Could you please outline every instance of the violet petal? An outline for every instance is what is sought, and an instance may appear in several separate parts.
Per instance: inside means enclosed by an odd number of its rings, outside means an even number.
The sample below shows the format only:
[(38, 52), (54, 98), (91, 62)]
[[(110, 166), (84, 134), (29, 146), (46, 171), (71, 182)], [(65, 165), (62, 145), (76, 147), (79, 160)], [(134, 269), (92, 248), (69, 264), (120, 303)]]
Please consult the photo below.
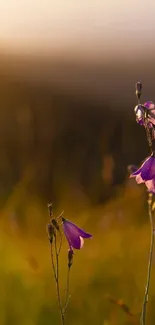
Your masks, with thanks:
[(143, 169), (141, 167), (138, 169), (130, 175), (130, 178), (134, 177), (141, 173), (141, 169)]
[(148, 157), (150, 158), (145, 161), (141, 171), (141, 176), (143, 180), (147, 181), (152, 179), (155, 175), (155, 158), (153, 157)]
[(144, 103), (144, 106), (149, 109), (154, 109), (155, 107), (155, 105), (152, 101), (148, 101)]
[(153, 179), (151, 180), (149, 180), (145, 182), (145, 183), (147, 187), (149, 192), (155, 193), (155, 180)]
[(137, 175), (136, 178), (137, 185), (138, 184), (140, 184), (146, 182), (142, 179), (141, 175)]
[(80, 237), (87, 238), (91, 238), (92, 236), (91, 234), (87, 233), (80, 228), (75, 225), (75, 224), (71, 222), (66, 219), (64, 222), (64, 226), (66, 230), (70, 233), (73, 233), (75, 235), (82, 236)]
[(80, 236), (74, 236), (73, 234), (69, 234), (68, 236), (68, 233), (64, 231), (70, 247), (71, 248), (79, 249), (82, 248), (83, 244), (83, 240), (82, 242)]

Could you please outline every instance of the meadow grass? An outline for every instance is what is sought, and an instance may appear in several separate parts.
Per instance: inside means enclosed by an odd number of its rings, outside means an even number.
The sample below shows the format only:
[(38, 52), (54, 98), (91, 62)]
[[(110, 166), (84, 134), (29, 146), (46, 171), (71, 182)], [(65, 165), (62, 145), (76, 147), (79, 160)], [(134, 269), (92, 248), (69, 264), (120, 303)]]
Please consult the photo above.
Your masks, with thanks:
[[(146, 194), (143, 186), (139, 187), (133, 184), (132, 180), (119, 190), (114, 198), (105, 204), (96, 207), (86, 206), (81, 207), (79, 214), (73, 215), (69, 208), (69, 204), (66, 212), (69, 219), (87, 231), (93, 234), (93, 238), (86, 241), (83, 250), (75, 252), (74, 261), (71, 271), (71, 280), (70, 291), (71, 297), (66, 316), (66, 324), (71, 325), (121, 325), (138, 324), (139, 315), (143, 298), (147, 267), (150, 238), (149, 219), (147, 213)], [(50, 257), (50, 246), (47, 238), (46, 227), (48, 220), (48, 214), (46, 205), (34, 197), (23, 194), (24, 183), (21, 183), (13, 192), (1, 209), (0, 232), (0, 325), (60, 325), (60, 319)], [(64, 237), (60, 261), (60, 283), (62, 295), (65, 299), (65, 286), (67, 270), (67, 243)], [(155, 321), (154, 303), (155, 299), (155, 259), (154, 259), (151, 278), (150, 297), (147, 316), (148, 324), (153, 325)], [(132, 316), (121, 307), (123, 303), (128, 306)], [(60, 212), (64, 208), (60, 206)]]

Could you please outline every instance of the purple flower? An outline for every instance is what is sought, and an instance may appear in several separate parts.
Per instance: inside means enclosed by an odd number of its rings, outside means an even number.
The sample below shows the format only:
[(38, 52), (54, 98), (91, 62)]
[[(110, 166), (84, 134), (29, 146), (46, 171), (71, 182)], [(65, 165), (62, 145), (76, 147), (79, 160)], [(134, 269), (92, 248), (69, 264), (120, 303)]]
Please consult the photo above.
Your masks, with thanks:
[(92, 235), (87, 233), (80, 228), (75, 225), (75, 224), (64, 218), (62, 218), (63, 224), (63, 229), (66, 237), (69, 244), (70, 249), (72, 250), (72, 248), (79, 249), (81, 249), (83, 246), (84, 242), (84, 238), (91, 238), (92, 236)]
[(152, 155), (146, 159), (145, 160), (139, 169), (138, 169), (130, 175), (130, 178), (136, 177), (135, 178), (138, 184), (143, 183), (146, 185), (149, 191), (150, 192), (155, 193), (155, 153), (152, 153)]
[(134, 110), (136, 115), (136, 120), (140, 125), (144, 125), (145, 123), (145, 113), (147, 113), (148, 127), (151, 128), (155, 125), (155, 105), (152, 101), (148, 101), (143, 104), (138, 104), (135, 108)]

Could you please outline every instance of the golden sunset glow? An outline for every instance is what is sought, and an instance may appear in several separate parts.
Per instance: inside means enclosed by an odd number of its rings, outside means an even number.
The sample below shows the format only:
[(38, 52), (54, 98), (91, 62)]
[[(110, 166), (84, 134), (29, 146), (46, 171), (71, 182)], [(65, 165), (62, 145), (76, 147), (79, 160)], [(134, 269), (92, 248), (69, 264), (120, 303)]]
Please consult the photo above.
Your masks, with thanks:
[(14, 49), (34, 49), (60, 51), (66, 51), (71, 50), (76, 52), (79, 48), (84, 51), (92, 51), (95, 53), (101, 52), (106, 55), (113, 51), (119, 54), (124, 53), (131, 55), (134, 47), (134, 51), (140, 51), (146, 47), (151, 46), (155, 29), (155, 22), (154, 18), (155, 8), (155, 4), (153, 0), (147, 1), (133, 0), (129, 1), (119, 0), (105, 0), (107, 1), (95, 0), (86, 1), (78, 0), (73, 1), (67, 0), (52, 1), (48, 0), (43, 1), (17, 0), (3, 0), (0, 4), (0, 41), (1, 47), (5, 46)]

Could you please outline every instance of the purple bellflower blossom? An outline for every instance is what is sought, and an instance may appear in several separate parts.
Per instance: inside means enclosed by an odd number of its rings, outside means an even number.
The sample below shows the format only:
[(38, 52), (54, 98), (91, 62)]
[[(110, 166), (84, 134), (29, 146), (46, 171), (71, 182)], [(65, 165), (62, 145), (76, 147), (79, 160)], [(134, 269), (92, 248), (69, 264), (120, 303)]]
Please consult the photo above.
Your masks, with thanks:
[(87, 233), (80, 228), (78, 227), (73, 223), (66, 219), (62, 217), (63, 227), (64, 232), (66, 237), (71, 251), (72, 251), (74, 247), (74, 249), (81, 249), (83, 246), (84, 242), (84, 238), (91, 238), (92, 236), (92, 235)]
[(148, 124), (149, 128), (153, 128), (151, 127), (155, 126), (155, 105), (152, 101), (148, 101), (143, 104), (138, 104), (135, 108), (134, 110), (136, 115), (136, 120), (140, 125), (144, 125), (145, 123), (145, 112), (147, 116)]
[(141, 183), (145, 183), (145, 184), (148, 189), (148, 191), (155, 194), (155, 153), (151, 153), (153, 154), (146, 159), (145, 160), (139, 169), (138, 169), (130, 175), (130, 179), (131, 178), (135, 177), (136, 181), (139, 185)]

